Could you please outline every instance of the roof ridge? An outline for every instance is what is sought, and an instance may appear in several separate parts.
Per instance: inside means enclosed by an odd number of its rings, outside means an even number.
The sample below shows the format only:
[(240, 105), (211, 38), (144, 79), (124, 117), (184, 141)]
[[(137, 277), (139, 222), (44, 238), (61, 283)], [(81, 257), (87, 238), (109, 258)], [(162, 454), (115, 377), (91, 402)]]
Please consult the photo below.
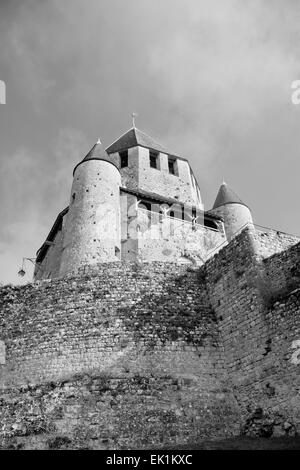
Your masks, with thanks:
[(107, 146), (105, 150), (106, 150), (119, 140), (123, 137), (129, 132), (132, 130), (138, 129), (137, 128), (132, 126), (131, 128), (130, 128), (122, 134), (117, 138), (109, 145)]
[(110, 144), (106, 149), (109, 154), (112, 153), (118, 152), (118, 151), (138, 146), (144, 147), (158, 151), (175, 157), (182, 158), (177, 152), (171, 151), (165, 146), (159, 142), (159, 140), (153, 138), (148, 134), (135, 126), (133, 126), (125, 132), (119, 137)]
[(147, 137), (150, 137), (148, 138), (152, 139), (153, 142), (156, 143), (163, 148), (164, 148), (164, 144), (163, 146), (159, 141), (152, 137), (148, 134), (145, 132), (141, 130), (136, 127), (135, 128), (135, 129)]

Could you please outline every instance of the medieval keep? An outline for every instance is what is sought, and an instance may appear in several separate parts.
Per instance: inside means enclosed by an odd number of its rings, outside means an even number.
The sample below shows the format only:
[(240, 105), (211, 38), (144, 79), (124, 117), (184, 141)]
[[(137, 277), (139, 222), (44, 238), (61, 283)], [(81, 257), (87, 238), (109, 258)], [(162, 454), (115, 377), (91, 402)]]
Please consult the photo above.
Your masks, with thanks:
[(69, 206), (59, 214), (46, 240), (37, 253), (35, 279), (55, 278), (77, 270), (81, 265), (122, 261), (191, 263), (201, 265), (237, 234), (243, 227), (252, 222), (250, 210), (224, 182), (221, 186), (212, 210), (205, 212), (199, 186), (188, 161), (184, 158), (166, 149), (146, 134), (134, 126), (105, 150), (99, 139), (83, 160), (76, 165), (73, 172), (73, 181)]
[(300, 237), (253, 224), (249, 209), (225, 183), (221, 185), (212, 209), (204, 212), (200, 189), (187, 160), (167, 150), (134, 126), (105, 150), (99, 140), (75, 168), (69, 206), (60, 213), (37, 255), (34, 281), (21, 286), (0, 285), (0, 449), (134, 449), (177, 448), (177, 444), (194, 444), (202, 440), (242, 436), (271, 437), (300, 435)]

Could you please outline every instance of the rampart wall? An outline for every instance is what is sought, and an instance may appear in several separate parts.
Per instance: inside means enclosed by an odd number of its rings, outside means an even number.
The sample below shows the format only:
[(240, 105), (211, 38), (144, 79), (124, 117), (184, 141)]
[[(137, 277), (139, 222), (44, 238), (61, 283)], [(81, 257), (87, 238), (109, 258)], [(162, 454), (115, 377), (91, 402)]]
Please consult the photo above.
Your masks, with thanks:
[[(257, 409), (262, 410), (268, 418), (265, 431), (267, 435), (277, 435), (284, 425), (288, 429), (299, 430), (300, 418), (300, 398), (299, 394), (300, 380), (299, 370), (300, 362), (297, 358), (297, 346), (300, 342), (300, 311), (299, 307), (300, 291), (300, 277), (294, 277), (292, 289), (288, 288), (294, 271), (298, 270), (299, 260), (300, 244), (293, 246), (287, 250), (264, 261), (257, 249), (257, 235), (254, 230), (246, 229), (215, 257), (206, 263), (206, 280), (211, 304), (218, 318), (224, 353), (225, 367), (231, 378), (233, 390), (245, 419), (244, 431), (255, 434), (258, 421), (263, 420), (263, 416), (257, 417)], [(280, 283), (286, 286), (284, 290), (278, 289), (277, 276), (281, 279)], [(284, 415), (285, 424), (281, 424)]]
[(186, 440), (198, 436), (232, 434), (237, 431), (237, 414), (235, 401), (230, 392), (224, 372), (216, 318), (207, 299), (206, 288), (197, 271), (173, 264), (157, 263), (146, 264), (123, 263), (109, 263), (79, 270), (74, 276), (17, 287), (4, 287), (1, 291), (1, 340), (5, 343), (6, 353), (5, 363), (0, 366), (3, 403), (1, 420), (4, 424), (2, 431), (3, 445), (48, 446), (52, 439), (61, 436), (72, 441), (72, 447), (86, 445), (93, 448), (152, 445)]
[[(136, 448), (156, 446), (211, 437), (223, 437), (239, 434), (271, 436), (300, 432), (299, 374), (300, 360), (300, 294), (298, 280), (299, 244), (264, 260), (258, 249), (256, 232), (248, 228), (200, 268), (169, 263), (111, 263), (80, 268), (74, 275), (19, 287), (5, 286), (0, 290), (0, 352), (1, 424), (1, 443), (2, 447), (37, 448), (65, 447), (76, 448)], [(276, 278), (285, 279), (286, 290), (277, 289)], [(288, 283), (292, 272), (292, 286)]]
[(268, 258), (274, 254), (279, 253), (288, 249), (292, 246), (300, 242), (300, 238), (297, 236), (274, 230), (260, 228), (258, 225), (255, 232), (256, 246), (256, 252), (264, 258)]

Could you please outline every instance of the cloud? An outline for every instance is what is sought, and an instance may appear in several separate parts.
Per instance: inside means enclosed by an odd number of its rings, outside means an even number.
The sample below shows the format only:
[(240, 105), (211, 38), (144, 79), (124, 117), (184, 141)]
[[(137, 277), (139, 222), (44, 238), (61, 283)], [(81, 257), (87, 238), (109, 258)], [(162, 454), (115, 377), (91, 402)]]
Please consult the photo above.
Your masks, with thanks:
[[(17, 267), (21, 262), (23, 257), (34, 258), (37, 250), (43, 242), (57, 215), (69, 202), (69, 197), (72, 181), (72, 169), (83, 157), (83, 153), (88, 151), (89, 147), (86, 139), (82, 132), (69, 128), (63, 128), (59, 133), (58, 137), (53, 143), (53, 153), (49, 159), (47, 154), (35, 153), (32, 149), (19, 147), (14, 154), (2, 157), (0, 164), (1, 183), (0, 188), (0, 199), (6, 203), (0, 206), (0, 216), (2, 223), (0, 229), (0, 282), (17, 282)], [(29, 262), (28, 271), (32, 274), (32, 269)], [(23, 281), (29, 280), (27, 276)]]
[[(288, 231), (300, 231), (299, 223), (294, 216), (298, 209), (299, 191), (298, 186), (300, 137), (299, 133), (300, 107), (291, 105), (291, 82), (300, 78), (299, 28), (300, 6), (299, 1), (235, 0), (100, 0), (51, 0), (46, 1), (0, 2), (0, 78), (7, 83), (7, 104), (1, 108), (0, 188), (2, 224), (0, 230), (2, 253), (6, 253), (1, 276), (6, 279), (7, 252), (34, 252), (42, 242), (58, 212), (68, 204), (73, 167), (88, 151), (98, 137), (107, 145), (130, 126), (130, 112), (138, 111), (137, 126), (159, 140), (166, 146), (188, 157), (201, 186), (206, 208), (210, 207), (223, 176), (252, 208), (256, 221)], [(22, 236), (33, 241), (27, 246), (21, 244)]]

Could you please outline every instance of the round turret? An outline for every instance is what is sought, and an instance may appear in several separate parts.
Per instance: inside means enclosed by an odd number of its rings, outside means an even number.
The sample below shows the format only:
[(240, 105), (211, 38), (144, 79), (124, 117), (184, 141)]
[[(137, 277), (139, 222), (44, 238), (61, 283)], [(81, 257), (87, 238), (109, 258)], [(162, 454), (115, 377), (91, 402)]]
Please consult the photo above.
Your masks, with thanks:
[(120, 191), (121, 179), (119, 170), (110, 160), (100, 141), (98, 141), (85, 158), (75, 167), (69, 208), (64, 229), (63, 247), (60, 270), (60, 275), (70, 272), (85, 264), (118, 261), (120, 257), (121, 244), (120, 233)]
[(250, 224), (253, 224), (253, 221), (250, 209), (246, 206), (232, 189), (228, 187), (224, 181), (220, 188), (212, 210), (209, 212), (211, 212), (222, 217), (224, 221), (224, 227), (227, 239), (229, 241), (237, 235), (241, 229)]

